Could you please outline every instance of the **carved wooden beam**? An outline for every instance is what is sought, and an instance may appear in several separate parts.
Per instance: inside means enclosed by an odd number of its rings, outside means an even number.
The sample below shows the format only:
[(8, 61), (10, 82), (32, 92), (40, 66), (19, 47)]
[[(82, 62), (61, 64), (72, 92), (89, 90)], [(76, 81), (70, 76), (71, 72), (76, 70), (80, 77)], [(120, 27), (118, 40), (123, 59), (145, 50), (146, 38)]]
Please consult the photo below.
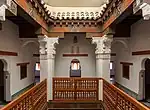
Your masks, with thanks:
[(119, 5), (118, 3), (118, 7), (117, 5), (114, 11), (110, 16), (109, 19), (106, 20), (103, 25), (103, 30), (104, 30), (110, 26), (123, 12), (135, 1), (133, 0), (123, 0)]
[(103, 13), (102, 18), (97, 21), (98, 22), (102, 21), (103, 23), (103, 29), (102, 27), (103, 31), (107, 29), (121, 14), (135, 1), (133, 0), (112, 0), (108, 5), (106, 9), (105, 9)]
[(48, 35), (48, 37), (55, 37), (64, 38), (64, 32), (50, 32)]
[(48, 26), (46, 22), (42, 16), (40, 16), (35, 8), (36, 7), (32, 7), (34, 6), (29, 2), (26, 0), (14, 0), (17, 4), (18, 5), (27, 13), (40, 25), (46, 30), (48, 31)]

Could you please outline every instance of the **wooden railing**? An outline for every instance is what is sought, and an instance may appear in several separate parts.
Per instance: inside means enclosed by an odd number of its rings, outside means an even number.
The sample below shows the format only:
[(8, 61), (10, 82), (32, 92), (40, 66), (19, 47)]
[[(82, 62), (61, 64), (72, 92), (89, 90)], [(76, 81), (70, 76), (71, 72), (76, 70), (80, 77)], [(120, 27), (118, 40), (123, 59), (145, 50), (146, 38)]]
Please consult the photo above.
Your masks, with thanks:
[(36, 85), (32, 88), (19, 97), (14, 100), (0, 110), (43, 110), (47, 109), (47, 81), (46, 79), (40, 83)]
[(94, 101), (98, 100), (98, 79), (96, 78), (53, 78), (53, 100), (56, 101)]
[(56, 101), (85, 101), (98, 101), (98, 98), (100, 94), (97, 93), (99, 93), (99, 89), (101, 85), (99, 85), (99, 81), (102, 80), (103, 84), (103, 91), (102, 89), (103, 95), (103, 102), (106, 109), (107, 110), (150, 110), (150, 109), (145, 106), (139, 102), (135, 99), (130, 96), (115, 86), (109, 83), (103, 79), (99, 78), (53, 78), (53, 100)]
[(150, 110), (150, 109), (145, 106), (139, 102), (138, 101), (127, 94), (125, 93), (121, 90), (115, 86), (111, 84), (104, 80), (103, 81), (103, 101), (106, 109), (107, 107), (107, 110)]

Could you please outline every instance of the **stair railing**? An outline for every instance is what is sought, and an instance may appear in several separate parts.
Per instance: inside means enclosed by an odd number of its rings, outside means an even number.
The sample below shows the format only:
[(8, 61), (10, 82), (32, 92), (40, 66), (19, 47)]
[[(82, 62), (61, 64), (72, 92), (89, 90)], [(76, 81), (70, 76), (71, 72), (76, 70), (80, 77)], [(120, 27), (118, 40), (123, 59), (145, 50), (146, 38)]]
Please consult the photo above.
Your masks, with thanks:
[(12, 101), (1, 109), (2, 110), (45, 110), (47, 107), (47, 81), (45, 78), (45, 80), (36, 85), (26, 92), (17, 98)]

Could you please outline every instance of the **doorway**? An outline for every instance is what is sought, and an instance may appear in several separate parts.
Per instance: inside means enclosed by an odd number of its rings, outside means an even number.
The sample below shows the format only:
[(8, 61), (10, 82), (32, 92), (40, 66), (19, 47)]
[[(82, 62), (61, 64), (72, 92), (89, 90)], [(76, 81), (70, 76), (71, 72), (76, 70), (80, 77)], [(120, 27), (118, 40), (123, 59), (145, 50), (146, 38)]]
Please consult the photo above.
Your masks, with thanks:
[(149, 103), (150, 101), (150, 59), (147, 59), (145, 62), (145, 98)]
[(4, 101), (4, 64), (2, 60), (0, 60), (0, 101)]

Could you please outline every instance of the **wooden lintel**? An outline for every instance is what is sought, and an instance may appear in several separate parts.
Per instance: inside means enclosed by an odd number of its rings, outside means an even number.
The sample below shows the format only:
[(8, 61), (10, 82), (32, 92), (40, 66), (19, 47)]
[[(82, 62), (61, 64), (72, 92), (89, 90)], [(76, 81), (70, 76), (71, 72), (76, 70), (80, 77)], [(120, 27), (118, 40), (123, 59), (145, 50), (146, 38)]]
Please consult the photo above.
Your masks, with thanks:
[(64, 32), (50, 32), (48, 35), (48, 37), (55, 37), (64, 38)]
[(145, 51), (140, 51), (132, 52), (133, 57), (135, 55), (150, 55), (150, 50), (143, 50)]
[(111, 56), (116, 56), (116, 53), (111, 53)]
[(103, 36), (102, 32), (87, 32), (86, 34), (86, 38), (98, 37), (102, 37)]
[(120, 64), (127, 65), (133, 65), (133, 63), (127, 62), (120, 62)]
[(63, 54), (63, 57), (87, 57), (88, 55), (89, 54), (85, 54), (77, 53), (79, 54), (75, 53), (77, 54), (73, 53), (71, 54)]
[(28, 62), (24, 62), (26, 63), (18, 63), (15, 65), (19, 66), (31, 64)]
[(18, 53), (14, 52), (6, 51), (0, 51), (0, 55), (7, 56), (18, 56)]
[(40, 57), (40, 54), (33, 54), (33, 57)]

